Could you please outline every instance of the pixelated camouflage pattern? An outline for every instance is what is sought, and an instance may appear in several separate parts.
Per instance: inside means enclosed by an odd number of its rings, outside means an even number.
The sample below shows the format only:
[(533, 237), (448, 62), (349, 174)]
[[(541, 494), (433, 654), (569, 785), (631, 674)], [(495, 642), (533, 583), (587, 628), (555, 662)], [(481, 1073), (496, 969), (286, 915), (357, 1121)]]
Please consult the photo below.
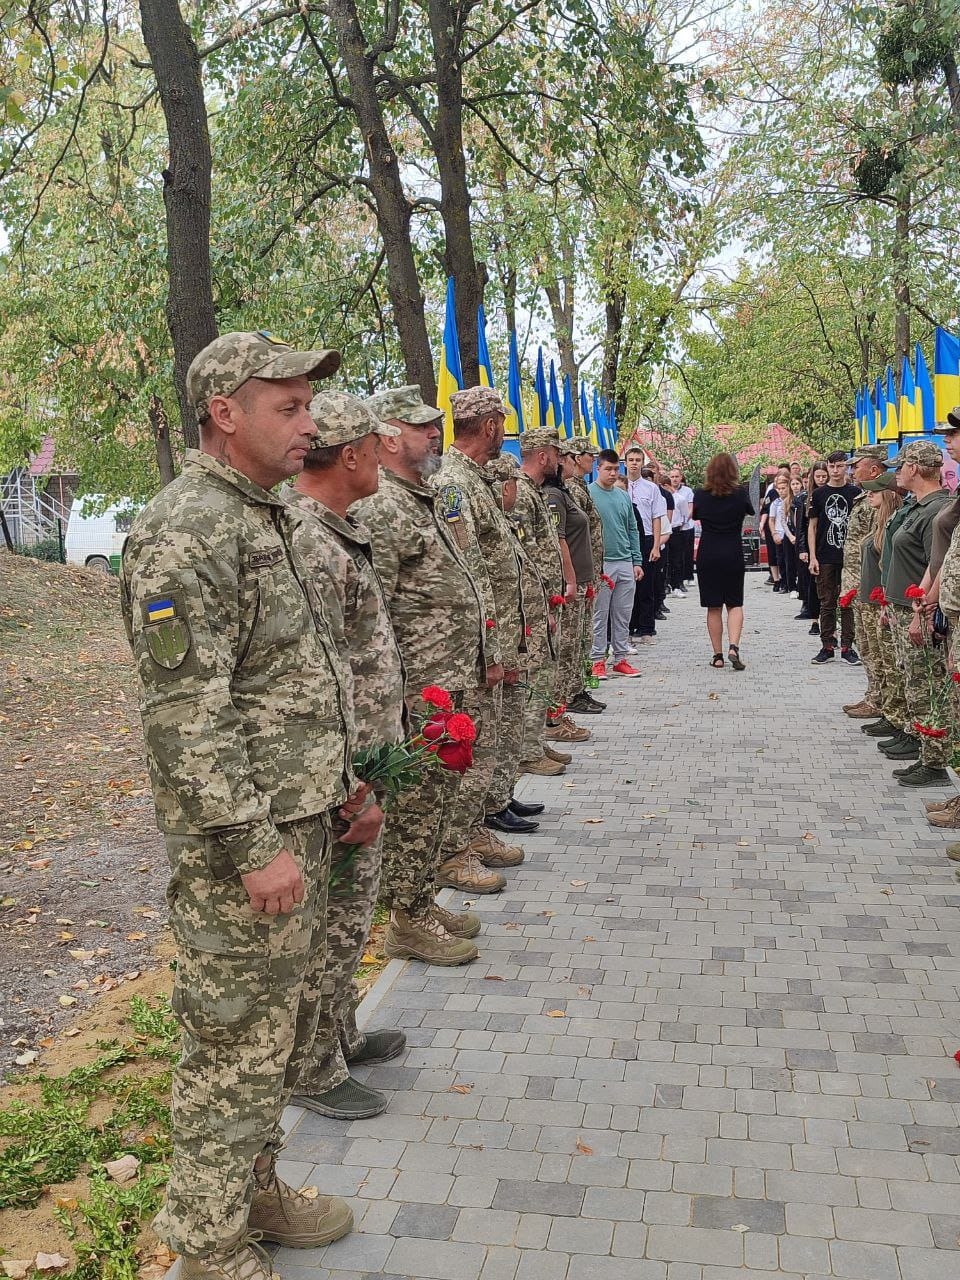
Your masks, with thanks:
[(498, 733), (502, 706), (501, 689), (499, 684), (492, 689), (481, 688), (465, 691), (458, 700), (458, 707), (473, 719), (478, 732), (473, 747), (473, 764), (462, 777), (458, 791), (447, 806), (440, 857), (442, 861), (462, 851), (482, 826), (487, 796), (492, 783), (498, 759)]
[(475, 386), (453, 393), (450, 397), (450, 406), (454, 421), (477, 418), (499, 414), (506, 415), (506, 408), (499, 393), (491, 387)]
[(311, 402), (309, 411), (317, 429), (317, 434), (311, 442), (311, 447), (317, 449), (351, 442), (373, 434), (388, 437), (399, 437), (401, 429), (379, 420), (362, 400), (343, 391), (331, 388), (318, 393)]
[(460, 775), (449, 770), (429, 769), (419, 786), (402, 792), (387, 813), (384, 831), (380, 900), (386, 908), (406, 911), (416, 918), (422, 917), (434, 903), (436, 895), (436, 879), (440, 850), (451, 805), (455, 800), (461, 781)]
[(590, 438), (587, 434), (578, 434), (570, 437), (570, 443), (575, 446), (576, 452), (581, 453), (590, 453), (595, 457), (599, 456), (600, 449)]
[(435, 683), (453, 692), (484, 684), (487, 664), (496, 661), (487, 654), (486, 616), (480, 591), (436, 509), (436, 494), (432, 489), (411, 483), (382, 467), (378, 492), (350, 509), (369, 532), (376, 566), (407, 675), (408, 689), (415, 694), (426, 684)]
[(911, 463), (921, 467), (931, 468), (943, 466), (943, 457), (940, 447), (931, 440), (913, 440), (900, 449), (890, 465), (897, 469), (906, 463)]
[(367, 398), (365, 403), (379, 420), (394, 420), (415, 425), (422, 425), (436, 421), (443, 417), (443, 411), (437, 407), (424, 404), (419, 386), (410, 385), (386, 390)]
[(583, 641), (584, 637), (583, 618), (586, 606), (584, 585), (578, 589), (576, 600), (564, 606), (556, 682), (557, 701), (566, 704), (583, 689)]
[[(350, 764), (356, 744), (343, 691), (350, 679), (337, 652), (319, 595), (295, 552), (295, 532), (301, 518), (273, 495), (210, 456), (189, 451), (182, 472), (137, 516), (122, 555), (121, 591), (124, 620), (138, 668), (147, 758), (158, 822), (163, 833), (213, 836), (226, 871), (248, 872), (266, 866), (283, 847), (276, 826), (323, 812), (343, 801), (355, 784)], [(190, 641), (175, 666), (157, 660), (150, 647), (158, 623), (150, 622), (151, 608), (170, 605)]]
[(171, 1114), (173, 1151), (166, 1200), (153, 1224), (157, 1237), (176, 1253), (202, 1257), (245, 1232), (252, 1193), (252, 1169), (255, 1158), (282, 1145), (280, 1117), (315, 1038), (324, 965), (325, 903), (331, 842), (330, 819), (325, 814), (278, 828), (279, 839), (296, 860), (305, 884), (305, 899), (288, 915), (270, 917), (254, 914), (238, 874), (226, 875), (211, 857), (211, 839), (198, 836), (165, 836), (171, 873), (167, 897), (178, 956), (171, 1006), (182, 1028), (181, 1058), (173, 1073)]
[(875, 706), (880, 706), (880, 681), (878, 664), (877, 641), (869, 625), (868, 611), (877, 607), (869, 606), (855, 599), (852, 605), (854, 619), (855, 639), (855, 646), (860, 657), (867, 677), (867, 689), (864, 695), (865, 700)]
[[(934, 712), (930, 700), (930, 688), (946, 688), (947, 678), (944, 648), (941, 644), (921, 647), (912, 644), (907, 637), (907, 631), (913, 616), (913, 609), (891, 604), (887, 610), (895, 625), (891, 627), (897, 659), (896, 674), (906, 712), (905, 725), (908, 732), (912, 732), (912, 725), (917, 722), (928, 724)], [(953, 743), (950, 734), (944, 739), (934, 739), (918, 734), (922, 764), (943, 769), (950, 761), (953, 751)]]
[(546, 725), (545, 720), (547, 708), (555, 704), (557, 664), (550, 664), (539, 669), (528, 680), (530, 686), (524, 712), (523, 736), (521, 746), (521, 761), (528, 762), (540, 760), (544, 754)]
[(341, 362), (340, 352), (334, 350), (296, 351), (293, 347), (265, 331), (252, 332), (232, 332), (221, 335), (200, 351), (190, 364), (186, 379), (187, 394), (200, 422), (208, 416), (210, 401), (216, 396), (230, 396), (252, 377), (274, 380), (303, 376), (315, 381), (337, 372)]
[(523, 530), (523, 543), (525, 549), (537, 568), (548, 596), (554, 594), (562, 594), (564, 589), (563, 572), (556, 525), (546, 505), (541, 488), (523, 471), (518, 474), (517, 499), (513, 514)]
[(902, 730), (907, 726), (909, 714), (906, 701), (903, 677), (903, 665), (896, 640), (891, 628), (882, 623), (882, 610), (877, 606), (868, 606), (877, 610), (875, 629), (878, 639), (878, 669), (880, 677), (881, 706), (884, 717)]
[(519, 468), (519, 460), (512, 454), (502, 452), (484, 465), (483, 474), (488, 483), (497, 483), (501, 485), (505, 482), (517, 479)]
[(523, 626), (520, 603), (520, 573), (507, 522), (481, 467), (452, 444), (444, 455), (440, 469), (433, 481), (443, 510), (445, 493), (455, 488), (461, 495), (464, 525), (470, 539), (463, 555), (488, 607), (488, 616), (495, 624), (494, 633), (501, 662), (508, 669), (516, 669)]
[(854, 499), (848, 522), (843, 551), (843, 561), (840, 586), (840, 595), (855, 587), (859, 591), (863, 540), (874, 534), (876, 527), (876, 510), (870, 505), (866, 493), (862, 493)]
[(498, 741), (497, 760), (485, 805), (485, 813), (490, 814), (501, 812), (510, 802), (516, 782), (523, 738), (524, 716), (529, 693), (525, 678), (522, 683), (502, 686)]
[(886, 444), (878, 444), (874, 445), (863, 445), (858, 447), (851, 455), (850, 460), (854, 462), (864, 459), (868, 459), (887, 466), (888, 462), (888, 448)]
[(525, 453), (547, 448), (552, 445), (559, 449), (560, 439), (558, 430), (553, 427), (542, 426), (526, 430), (519, 438), (521, 452)]
[(960, 614), (960, 523), (953, 533), (940, 570), (939, 594), (940, 607), (947, 613)]
[(295, 533), (295, 548), (323, 598), (334, 641), (353, 678), (348, 687), (348, 702), (354, 725), (357, 749), (362, 750), (401, 740), (404, 690), (403, 665), (381, 583), (374, 567), (369, 532), (351, 515), (344, 519), (317, 500), (286, 485), (280, 495), (303, 518)]

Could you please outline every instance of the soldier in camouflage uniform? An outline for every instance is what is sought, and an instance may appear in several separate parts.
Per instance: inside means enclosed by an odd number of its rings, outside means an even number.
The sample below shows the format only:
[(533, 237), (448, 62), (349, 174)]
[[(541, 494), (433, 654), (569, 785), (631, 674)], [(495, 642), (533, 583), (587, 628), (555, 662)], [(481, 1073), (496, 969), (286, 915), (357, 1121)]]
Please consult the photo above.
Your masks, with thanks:
[[(521, 528), (524, 545), (539, 574), (549, 600), (563, 597), (565, 589), (559, 543), (555, 524), (544, 502), (542, 487), (547, 474), (556, 474), (559, 458), (559, 435), (555, 428), (541, 427), (524, 432), (520, 438), (522, 461), (519, 476), (515, 517)], [(555, 662), (541, 666), (530, 690), (526, 709), (520, 770), (527, 773), (554, 776), (565, 771), (565, 763), (570, 757), (549, 747), (545, 739), (546, 713), (554, 698), (557, 666)], [(550, 623), (557, 633), (556, 640), (560, 644), (560, 607), (552, 604)]]
[[(374, 559), (406, 671), (408, 708), (417, 715), (424, 711), (419, 691), (430, 683), (446, 688), (459, 702), (479, 685), (496, 686), (503, 678), (496, 638), (485, 626), (487, 614), (482, 593), (469, 572), (452, 528), (463, 513), (441, 510), (434, 490), (426, 482), (437, 467), (442, 411), (423, 403), (417, 386), (380, 392), (364, 403), (381, 420), (400, 428), (400, 437), (382, 440), (380, 488), (351, 512), (369, 529)], [(445, 817), (456, 797), (459, 775), (439, 769), (429, 771), (420, 786), (402, 794), (388, 816), (384, 836), (381, 900), (392, 912), (385, 944), (387, 955), (457, 965), (477, 958), (477, 947), (468, 940), (480, 930), (477, 916), (453, 916), (434, 902)], [(443, 880), (463, 877), (476, 885), (503, 888), (503, 877), (488, 871), (474, 855), (465, 855), (452, 865), (445, 862)]]
[(557, 658), (548, 624), (550, 611), (542, 581), (520, 538), (520, 529), (512, 515), (516, 503), (519, 461), (510, 453), (502, 453), (484, 467), (484, 479), (506, 520), (511, 548), (517, 563), (520, 586), (520, 607), (521, 631), (518, 647), (519, 679), (514, 685), (504, 685), (498, 760), (487, 802), (487, 817), (501, 817), (506, 809), (519, 819), (532, 819), (543, 812), (543, 804), (522, 802), (514, 798), (513, 793), (518, 774), (526, 706), (529, 690), (541, 666)]
[[(900, 670), (901, 661), (897, 641), (888, 612), (883, 609), (874, 628), (878, 637), (878, 658), (882, 717), (880, 721), (864, 726), (864, 733), (880, 737), (892, 730), (894, 735), (903, 733), (908, 723), (908, 713)], [(881, 554), (880, 583), (881, 588), (888, 573), (892, 549), (892, 538), (898, 526), (908, 515), (914, 500), (909, 496), (901, 508), (892, 515), (886, 524)], [(890, 483), (885, 475), (867, 483), (868, 490)]]
[(179, 1254), (186, 1280), (267, 1280), (271, 1268), (248, 1231), (292, 1247), (315, 1247), (342, 1236), (352, 1225), (351, 1209), (337, 1197), (310, 1200), (279, 1181), (274, 1173), (281, 1114), (314, 1039), (324, 964), (325, 903), (333, 820), (340, 815), (350, 823), (343, 836), (366, 844), (378, 834), (382, 816), (352, 775), (353, 731), (345, 689), (351, 679), (340, 662), (317, 591), (294, 546), (299, 519), (269, 490), (299, 470), (316, 429), (308, 412), (311, 383), (338, 368), (337, 352), (297, 352), (265, 333), (231, 333), (214, 340), (191, 363), (186, 384), (200, 424), (200, 450), (188, 452), (183, 470), (138, 516), (123, 550), (121, 577), (123, 617), (138, 667), (147, 758), (159, 826), (165, 839), (172, 872), (167, 895), (178, 960), (172, 1005), (183, 1030), (182, 1055), (172, 1085), (172, 1158), (166, 1201), (154, 1225), (159, 1238)]
[[(309, 410), (318, 430), (294, 487), (285, 486), (280, 495), (303, 518), (296, 532), (295, 546), (325, 600), (335, 642), (353, 677), (349, 698), (358, 751), (368, 751), (403, 740), (403, 667), (365, 529), (346, 512), (352, 503), (374, 493), (378, 484), (379, 437), (400, 435), (399, 429), (379, 422), (358, 398), (333, 390), (316, 395)], [(387, 1108), (387, 1097), (350, 1076), (349, 1065), (388, 1061), (404, 1050), (405, 1038), (400, 1030), (358, 1031), (355, 1018), (359, 996), (354, 977), (368, 937), (380, 884), (381, 839), (358, 849), (336, 839), (333, 847), (327, 905), (327, 956), (321, 992), (320, 1018), (312, 1051), (302, 1071), (292, 1101), (317, 1113), (344, 1120), (368, 1118)]]
[(592, 665), (590, 659), (593, 640), (593, 619), (596, 596), (600, 588), (603, 559), (603, 537), (602, 522), (589, 491), (587, 479), (592, 473), (599, 451), (586, 434), (571, 437), (577, 467), (576, 472), (566, 483), (568, 491), (589, 520), (591, 548), (595, 572), (593, 581), (585, 591), (580, 649), (581, 657), (581, 688), (568, 704), (568, 710), (581, 714), (600, 714), (607, 705), (595, 698), (585, 683)]
[[(843, 552), (840, 587), (841, 597), (850, 591), (859, 591), (861, 568), (861, 553), (864, 540), (872, 535), (876, 527), (876, 518), (865, 491), (854, 499), (849, 518)], [(875, 647), (871, 648), (869, 622), (864, 616), (867, 606), (855, 598), (851, 606), (854, 618), (855, 646), (867, 674), (867, 690), (863, 697), (855, 703), (844, 705), (843, 711), (853, 718), (870, 719), (878, 715), (880, 702), (878, 656)], [(887, 446), (882, 444), (861, 446), (852, 456), (852, 480), (858, 484), (874, 480), (887, 470)]]
[[(488, 867), (515, 866), (524, 860), (523, 848), (502, 843), (485, 824), (486, 802), (496, 768), (504, 686), (515, 686), (519, 677), (518, 652), (521, 624), (519, 571), (506, 521), (483, 476), (483, 464), (498, 456), (503, 442), (506, 412), (499, 394), (491, 388), (475, 387), (455, 393), (450, 399), (455, 441), (446, 451), (434, 482), (442, 512), (461, 511), (461, 518), (452, 525), (454, 535), (487, 605), (486, 628), (495, 641), (504, 672), (504, 685), (468, 691), (462, 708), (473, 717), (478, 727), (473, 766), (464, 776), (456, 803), (452, 806), (442, 854), (446, 860), (470, 850)], [(534, 829), (504, 813), (499, 829)]]

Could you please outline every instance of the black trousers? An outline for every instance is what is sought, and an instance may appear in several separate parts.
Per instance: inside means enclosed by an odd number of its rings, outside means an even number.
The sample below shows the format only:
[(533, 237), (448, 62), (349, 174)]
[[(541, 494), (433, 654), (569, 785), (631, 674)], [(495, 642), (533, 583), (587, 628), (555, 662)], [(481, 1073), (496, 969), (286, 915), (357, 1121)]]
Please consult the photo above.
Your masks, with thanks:
[(778, 547), (778, 562), (780, 570), (781, 581), (784, 585), (786, 591), (791, 592), (796, 589), (797, 581), (797, 556), (794, 544), (785, 537)]
[(683, 576), (685, 581), (693, 581), (694, 573), (695, 529), (677, 531), (673, 538), (681, 537), (683, 567)]
[(686, 559), (685, 534), (680, 530), (674, 530), (669, 543), (668, 583), (671, 590), (682, 589), (686, 580)]
[(655, 604), (655, 574), (656, 564), (651, 562), (649, 557), (653, 546), (653, 536), (642, 535), (641, 540), (643, 555), (644, 576), (636, 585), (630, 624), (630, 635), (656, 635)]

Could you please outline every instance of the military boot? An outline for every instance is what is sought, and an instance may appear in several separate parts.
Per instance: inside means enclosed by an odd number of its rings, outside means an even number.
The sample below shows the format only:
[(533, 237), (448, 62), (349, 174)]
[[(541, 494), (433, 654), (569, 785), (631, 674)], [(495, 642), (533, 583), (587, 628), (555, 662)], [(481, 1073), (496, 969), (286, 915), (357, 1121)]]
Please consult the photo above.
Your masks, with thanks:
[(430, 913), (453, 938), (470, 939), (478, 935), (481, 929), (481, 920), (477, 915), (467, 912), (457, 914), (446, 909), (435, 901), (429, 909)]
[(449, 886), (471, 894), (488, 894), (501, 892), (506, 886), (506, 879), (498, 874), (487, 870), (474, 851), (468, 848), (443, 862), (438, 869), (437, 884), (442, 887)]
[(349, 1205), (341, 1198), (334, 1196), (318, 1196), (311, 1198), (287, 1185), (276, 1176), (275, 1165), (263, 1173), (254, 1172), (254, 1191), (248, 1218), (248, 1227), (251, 1232), (258, 1232), (264, 1240), (289, 1248), (317, 1248), (338, 1240), (352, 1230), (355, 1221)]
[(952, 802), (943, 808), (928, 813), (928, 822), (933, 826), (945, 829), (955, 829), (960, 828), (960, 796), (956, 796)]
[(949, 776), (945, 768), (923, 765), (908, 775), (897, 780), (900, 786), (909, 787), (918, 787), (941, 786), (949, 781)]
[(245, 1235), (237, 1238), (234, 1242), (200, 1258), (180, 1255), (180, 1276), (185, 1280), (279, 1280), (277, 1273), (273, 1271), (270, 1257), (259, 1243), (259, 1235)]
[(409, 913), (395, 908), (391, 913), (391, 919), (385, 936), (384, 951), (389, 958), (416, 959), (428, 963), (446, 966), (460, 965), (476, 959), (479, 954), (477, 947), (465, 938), (454, 936), (448, 933), (432, 908), (423, 914), (415, 917)]
[(591, 736), (590, 730), (579, 727), (568, 715), (564, 715), (552, 724), (548, 723), (545, 733), (545, 738), (552, 742), (583, 742), (589, 740)]
[(509, 867), (518, 865), (524, 861), (525, 853), (521, 846), (507, 844), (498, 838), (494, 833), (486, 828), (475, 833), (467, 847), (475, 854), (486, 867)]
[(538, 776), (554, 777), (565, 773), (565, 766), (543, 756), (536, 760), (519, 762), (518, 768), (520, 773)]
[(558, 764), (565, 765), (571, 763), (573, 758), (571, 754), (566, 752), (557, 750), (556, 748), (546, 744), (544, 750), (546, 758)]
[(960, 862), (960, 842), (954, 842), (946, 846), (945, 851), (947, 858), (956, 862)]
[(844, 713), (851, 718), (869, 720), (875, 719), (880, 713), (878, 708), (863, 698), (860, 702), (853, 704), (848, 704), (843, 706)]
[(885, 717), (882, 717), (878, 720), (861, 726), (861, 732), (869, 736), (879, 738), (884, 738), (901, 732), (896, 725)]
[(938, 800), (929, 801), (925, 802), (925, 810), (929, 813), (950, 808), (960, 799), (960, 795), (955, 794), (948, 797)]

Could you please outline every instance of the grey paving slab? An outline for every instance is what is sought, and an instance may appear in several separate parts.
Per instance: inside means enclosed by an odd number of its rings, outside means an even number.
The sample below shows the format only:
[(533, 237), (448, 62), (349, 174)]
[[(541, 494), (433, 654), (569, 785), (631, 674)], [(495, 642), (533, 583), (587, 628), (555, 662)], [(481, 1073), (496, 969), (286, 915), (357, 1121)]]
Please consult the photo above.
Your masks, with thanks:
[(350, 1237), (321, 1251), (281, 1251), (275, 1265), (290, 1280), (421, 1277), (425, 1280), (755, 1280), (957, 1280), (960, 1272), (960, 1073), (952, 1055), (960, 1044), (960, 887), (941, 851), (952, 835), (929, 827), (921, 803), (933, 793), (900, 789), (871, 741), (839, 709), (863, 692), (860, 669), (809, 664), (817, 643), (793, 617), (796, 602), (771, 596), (752, 574), (747, 581), (746, 672), (712, 671), (697, 598), (675, 601), (656, 645), (639, 653), (640, 680), (609, 680), (598, 694), (609, 706), (561, 779), (523, 779), (519, 794), (548, 806), (504, 894), (470, 901), (483, 922), (480, 960), (455, 972), (392, 961), (360, 1011), (367, 1025), (407, 1027), (410, 1047), (405, 1057), (360, 1073), (391, 1098), (382, 1117), (346, 1125), (291, 1110), (285, 1168), (292, 1178), (350, 1197), (359, 1225)]

